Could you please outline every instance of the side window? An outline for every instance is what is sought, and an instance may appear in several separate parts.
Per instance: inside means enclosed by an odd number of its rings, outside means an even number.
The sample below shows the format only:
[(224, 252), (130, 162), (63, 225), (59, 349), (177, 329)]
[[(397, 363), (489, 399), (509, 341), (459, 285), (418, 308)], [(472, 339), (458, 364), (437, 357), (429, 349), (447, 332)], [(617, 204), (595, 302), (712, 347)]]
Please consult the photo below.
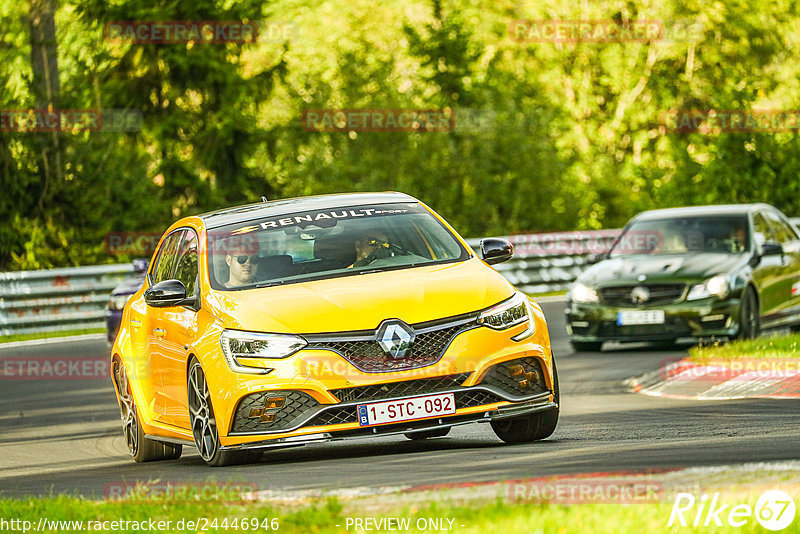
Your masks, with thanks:
[(176, 269), (174, 277), (182, 282), (185, 286), (187, 290), (187, 296), (194, 294), (196, 280), (198, 273), (198, 241), (195, 232), (191, 230), (186, 230), (177, 253)]
[(175, 231), (165, 239), (159, 251), (157, 259), (151, 273), (152, 279), (152, 283), (157, 283), (164, 280), (170, 279), (174, 267), (177, 249), (182, 235), (186, 231)]
[(784, 221), (782, 219), (778, 213), (771, 211), (767, 211), (765, 214), (769, 223), (773, 230), (776, 238), (779, 243), (785, 243), (796, 240), (797, 238), (793, 229)]
[(754, 226), (754, 242), (759, 246), (768, 241), (774, 242), (775, 238), (767, 222), (764, 218), (761, 212), (759, 212), (754, 214), (753, 224)]

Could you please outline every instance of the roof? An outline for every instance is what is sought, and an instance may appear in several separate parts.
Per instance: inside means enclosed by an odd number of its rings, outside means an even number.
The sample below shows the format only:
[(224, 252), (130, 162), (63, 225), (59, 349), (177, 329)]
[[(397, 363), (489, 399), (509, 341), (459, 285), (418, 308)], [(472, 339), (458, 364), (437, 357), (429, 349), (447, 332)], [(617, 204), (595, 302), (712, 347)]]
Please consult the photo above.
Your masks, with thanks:
[(392, 192), (382, 193), (348, 193), (301, 197), (257, 203), (223, 209), (198, 215), (204, 222), (207, 228), (216, 228), (230, 224), (249, 220), (266, 218), (295, 213), (299, 211), (307, 211), (337, 209), (362, 205), (384, 204), (402, 202), (419, 202), (415, 198), (403, 193)]
[(635, 220), (651, 220), (665, 218), (675, 218), (699, 216), (722, 215), (744, 215), (760, 209), (776, 209), (769, 205), (764, 203), (747, 204), (713, 205), (659, 209), (643, 212), (635, 216)]

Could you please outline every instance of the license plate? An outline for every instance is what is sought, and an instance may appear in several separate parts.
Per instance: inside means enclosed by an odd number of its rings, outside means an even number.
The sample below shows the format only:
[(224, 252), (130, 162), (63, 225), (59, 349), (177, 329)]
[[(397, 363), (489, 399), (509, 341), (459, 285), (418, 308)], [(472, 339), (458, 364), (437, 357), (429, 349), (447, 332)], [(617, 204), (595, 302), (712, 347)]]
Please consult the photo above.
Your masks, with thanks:
[(363, 426), (420, 419), (442, 415), (451, 415), (456, 413), (455, 402), (453, 393), (426, 396), (359, 405), (358, 410), (359, 424)]
[(618, 312), (617, 319), (617, 325), (636, 325), (663, 324), (665, 321), (665, 315), (663, 310), (636, 310), (634, 311), (624, 311)]

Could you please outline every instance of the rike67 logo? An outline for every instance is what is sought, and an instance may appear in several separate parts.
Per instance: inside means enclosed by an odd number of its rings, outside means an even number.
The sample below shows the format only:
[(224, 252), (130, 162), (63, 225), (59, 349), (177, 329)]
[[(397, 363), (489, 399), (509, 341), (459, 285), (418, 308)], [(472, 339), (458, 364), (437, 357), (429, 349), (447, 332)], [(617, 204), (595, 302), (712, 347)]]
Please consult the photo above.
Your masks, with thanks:
[(757, 501), (754, 508), (747, 504), (737, 504), (723, 503), (720, 499), (720, 493), (714, 493), (711, 497), (704, 493), (698, 500), (691, 493), (677, 493), (667, 526), (679, 525), (683, 526), (704, 527), (722, 526), (726, 524), (732, 527), (740, 527), (746, 525), (754, 519), (765, 529), (773, 531), (779, 531), (789, 526), (795, 518), (796, 508), (794, 501), (786, 492), (779, 490), (770, 490), (762, 494)]

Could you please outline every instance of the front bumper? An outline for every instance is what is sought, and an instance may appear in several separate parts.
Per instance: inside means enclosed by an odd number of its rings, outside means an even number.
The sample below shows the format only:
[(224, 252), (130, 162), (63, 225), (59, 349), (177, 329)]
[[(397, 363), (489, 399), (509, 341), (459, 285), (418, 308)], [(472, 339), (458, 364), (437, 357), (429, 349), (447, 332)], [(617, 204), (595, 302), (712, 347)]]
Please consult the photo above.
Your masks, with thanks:
[(474, 423), (484, 423), (502, 419), (522, 416), (557, 408), (557, 403), (550, 401), (551, 396), (549, 392), (523, 402), (506, 404), (476, 411), (449, 416), (417, 421), (404, 422), (334, 431), (325, 431), (309, 434), (258, 441), (221, 447), (222, 450), (249, 450), (293, 447), (316, 443), (373, 437), (391, 436), (410, 432), (432, 430), (447, 428)]
[[(389, 423), (385, 426), (396, 425), (397, 432), (473, 422), (498, 416), (501, 412), (517, 405), (526, 406), (530, 403), (546, 403), (553, 400), (553, 373), (549, 338), (543, 314), (536, 314), (536, 332), (525, 340), (516, 342), (511, 339), (525, 330), (526, 324), (499, 331), (484, 327), (467, 327), (452, 338), (437, 361), (424, 367), (386, 372), (367, 372), (360, 369), (336, 352), (309, 347), (281, 360), (249, 360), (247, 364), (269, 367), (268, 373), (257, 375), (233, 372), (215, 346), (214, 336), (208, 336), (202, 345), (195, 347), (212, 393), (221, 447), (239, 447), (254, 443), (287, 444), (308, 439), (321, 440), (320, 433), (336, 439), (349, 435), (383, 435), (384, 426), (360, 427), (356, 413), (358, 405), (453, 391), (462, 402), (456, 401), (456, 414), (400, 423)], [(520, 359), (537, 362), (537, 385), (520, 392), (508, 387), (509, 377), (492, 377), (492, 367)], [(284, 395), (289, 410), (266, 410), (276, 416), (273, 421), (259, 421), (257, 409), (266, 408), (266, 398)], [(289, 395), (297, 396), (300, 403), (289, 403)], [(524, 374), (535, 370), (527, 367)]]
[[(702, 299), (695, 301), (685, 301), (659, 305), (622, 307), (605, 305), (600, 303), (576, 303), (568, 300), (566, 311), (567, 332), (571, 340), (576, 342), (629, 341), (672, 341), (682, 338), (710, 339), (717, 338), (728, 338), (736, 335), (739, 330), (739, 314), (740, 300), (737, 296), (722, 300), (715, 298)], [(663, 309), (665, 320), (664, 324), (630, 325), (618, 325), (617, 320), (620, 311), (648, 311)]]

